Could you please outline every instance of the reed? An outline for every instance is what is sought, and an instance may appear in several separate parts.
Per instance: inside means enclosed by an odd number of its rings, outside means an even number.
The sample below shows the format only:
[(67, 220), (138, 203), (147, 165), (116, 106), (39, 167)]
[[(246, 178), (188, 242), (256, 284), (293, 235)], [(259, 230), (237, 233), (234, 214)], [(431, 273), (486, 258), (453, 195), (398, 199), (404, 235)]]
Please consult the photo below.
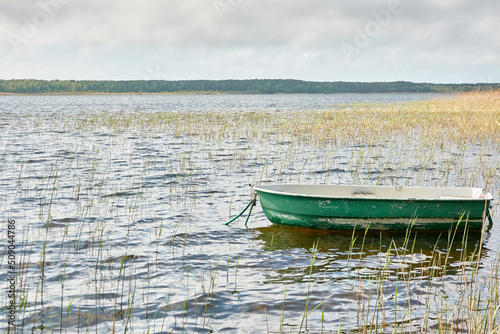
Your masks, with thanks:
[[(284, 231), (271, 232), (267, 249), (258, 229), (244, 229), (240, 220), (228, 229), (221, 226), (231, 212), (241, 211), (241, 203), (248, 203), (248, 183), (284, 182), (443, 186), (479, 186), (500, 198), (500, 91), (459, 94), (451, 99), (398, 104), (344, 105), (327, 110), (302, 110), (276, 113), (265, 111), (243, 112), (83, 112), (76, 114), (28, 114), (13, 120), (25, 137), (9, 128), (0, 142), (1, 211), (5, 222), (8, 211), (19, 216), (18, 297), (18, 331), (75, 332), (216, 331), (225, 326), (256, 325), (256, 331), (300, 332), (307, 331), (376, 333), (437, 332), (493, 333), (498, 330), (498, 253), (482, 246), (486, 241), (452, 231), (434, 240), (432, 246), (420, 244), (429, 237), (409, 231), (404, 236), (374, 235), (367, 231), (354, 231), (349, 237), (334, 239), (346, 247), (329, 242), (335, 235), (306, 236), (282, 240)], [(236, 311), (256, 318), (238, 325), (219, 319), (230, 316), (226, 304)], [(346, 285), (343, 297), (353, 303), (355, 311), (343, 313), (336, 299)], [(268, 224), (261, 214), (255, 212), (250, 226)], [(258, 296), (251, 288), (258, 285), (265, 297)], [(22, 142), (19, 153), (12, 148)], [(270, 285), (280, 292), (267, 292)]]
[[(407, 237), (394, 239), (390, 242), (380, 240), (380, 246), (389, 246), (379, 257), (380, 261), (377, 266), (372, 263), (347, 261), (351, 272), (357, 273), (356, 284), (358, 300), (357, 314), (351, 320), (356, 319), (356, 326), (349, 329), (357, 333), (431, 333), (435, 332), (444, 333), (496, 333), (500, 328), (497, 318), (499, 307), (498, 301), (498, 286), (497, 279), (499, 264), (498, 253), (491, 261), (491, 270), (488, 276), (478, 277), (481, 260), (481, 244), (474, 250), (465, 251), (469, 244), (467, 231), (461, 237), (457, 231), (450, 231), (442, 240), (438, 238), (430, 254), (425, 257), (420, 250), (419, 262), (411, 259), (419, 254), (407, 246), (416, 243), (421, 237), (408, 230)], [(446, 284), (449, 270), (458, 271), (459, 277), (457, 289), (463, 293), (453, 298), (441, 291)], [(302, 325), (313, 312), (319, 312), (319, 307), (325, 305), (330, 295), (309, 311), (309, 297), (305, 302), (306, 307), (297, 333), (301, 333)], [(453, 249), (462, 249), (462, 257), (453, 261), (454, 265), (459, 264), (458, 268), (448, 269), (450, 253), (442, 253), (441, 247), (447, 244), (449, 252), (457, 253)], [(364, 241), (357, 240), (353, 237), (350, 248), (362, 247)], [(283, 315), (281, 315), (280, 332), (283, 332)], [(314, 268), (314, 257), (312, 258), (310, 276)], [(338, 321), (339, 328), (345, 320)], [(367, 274), (361, 274), (361, 267)], [(404, 302), (405, 306), (397, 308)], [(307, 296), (313, 292), (308, 290)]]
[[(288, 112), (277, 117), (273, 112), (259, 111), (242, 113), (236, 112), (221, 113), (217, 112), (168, 112), (156, 113), (138, 112), (122, 114), (117, 112), (93, 113), (82, 113), (75, 115), (62, 115), (62, 126), (84, 131), (96, 132), (110, 130), (119, 133), (129, 131), (140, 136), (157, 136), (154, 130), (163, 129), (172, 131), (174, 138), (191, 139), (199, 138), (216, 146), (226, 139), (236, 144), (241, 137), (250, 142), (256, 142), (271, 138), (278, 143), (293, 140), (296, 145), (307, 143), (322, 145), (327, 143), (363, 145), (372, 145), (388, 140), (399, 139), (418, 140), (440, 146), (456, 145), (499, 140), (500, 91), (464, 93), (452, 98), (398, 104), (369, 104), (345, 105), (328, 110), (318, 110)], [(29, 125), (36, 128), (45, 125), (38, 114), (34, 119), (27, 119)]]

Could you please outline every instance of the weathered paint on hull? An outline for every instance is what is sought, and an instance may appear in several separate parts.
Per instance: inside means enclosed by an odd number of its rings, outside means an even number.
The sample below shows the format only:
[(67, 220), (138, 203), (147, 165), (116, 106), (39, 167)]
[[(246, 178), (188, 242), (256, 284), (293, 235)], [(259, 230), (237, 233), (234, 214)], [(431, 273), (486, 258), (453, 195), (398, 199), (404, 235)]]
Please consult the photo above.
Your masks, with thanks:
[(405, 230), (411, 225), (414, 230), (446, 230), (457, 227), (463, 229), (479, 230), (483, 227), (484, 215), (489, 204), (489, 200), (477, 199), (447, 199), (433, 198), (429, 199), (417, 198), (350, 198), (330, 196), (318, 196), (269, 192), (264, 189), (256, 187), (264, 213), (272, 223), (306, 228), (336, 230), (366, 229), (369, 225), (371, 230)]
[(366, 218), (362, 219), (358, 218), (336, 218), (328, 217), (308, 216), (297, 214), (292, 214), (275, 211), (262, 207), (266, 216), (272, 223), (282, 225), (313, 229), (334, 230), (365, 230), (367, 229), (381, 231), (402, 231), (406, 230), (411, 226), (411, 230), (441, 231), (445, 231), (451, 229), (461, 229), (478, 230), (482, 229), (483, 223), (483, 219), (475, 220), (465, 218), (461, 219), (439, 218)]

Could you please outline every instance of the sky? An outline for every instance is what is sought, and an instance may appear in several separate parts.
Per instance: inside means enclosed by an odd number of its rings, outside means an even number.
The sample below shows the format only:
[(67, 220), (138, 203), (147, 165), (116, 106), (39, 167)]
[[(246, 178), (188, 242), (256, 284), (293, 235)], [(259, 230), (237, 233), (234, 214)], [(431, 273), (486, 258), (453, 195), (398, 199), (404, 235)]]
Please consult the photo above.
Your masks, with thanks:
[(0, 79), (122, 80), (269, 79), (294, 79), (316, 81), (403, 81), (444, 83), (500, 83), (500, 0), (224, 0), (0, 0)]

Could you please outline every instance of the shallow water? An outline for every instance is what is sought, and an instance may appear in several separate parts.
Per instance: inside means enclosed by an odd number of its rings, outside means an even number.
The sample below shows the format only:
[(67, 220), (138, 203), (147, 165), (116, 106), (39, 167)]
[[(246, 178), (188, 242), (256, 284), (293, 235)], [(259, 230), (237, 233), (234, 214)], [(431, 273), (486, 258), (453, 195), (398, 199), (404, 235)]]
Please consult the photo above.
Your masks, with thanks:
[[(379, 331), (435, 329), (441, 318), (462, 319), (455, 307), (470, 286), (464, 283), (476, 266), (477, 253), (481, 253), (480, 288), (487, 291), (491, 273), (495, 278), (500, 229), (497, 214), (482, 241), (480, 234), (470, 234), (465, 242), (462, 235), (430, 234), (411, 235), (409, 240), (400, 234), (331, 234), (270, 225), (258, 205), (245, 228), (245, 216), (227, 227), (223, 224), (243, 209), (250, 200), (250, 183), (285, 182), (347, 184), (390, 184), (440, 186), (473, 186), (487, 189), (497, 198), (500, 192), (498, 147), (492, 143), (428, 150), (417, 143), (399, 142), (377, 145), (320, 146), (277, 139), (238, 138), (212, 141), (195, 135), (178, 136), (172, 128), (132, 128), (122, 131), (96, 126), (91, 131), (77, 126), (82, 118), (95, 114), (175, 111), (180, 113), (192, 111), (251, 112), (258, 110), (280, 112), (280, 117), (287, 117), (287, 111), (329, 108), (348, 103), (409, 101), (430, 98), (425, 94), (338, 95), (244, 95), (174, 96), (152, 95), (48, 96), (0, 96), (1, 155), (0, 186), (3, 239), (9, 220), (16, 220), (16, 259), (18, 311), (17, 332), (147, 332), (246, 333), (267, 332), (327, 332), (368, 330)], [(7, 252), (2, 253), (0, 280), (8, 280)], [(2, 311), (9, 302), (7, 286), (1, 286)], [(6, 317), (0, 317), (0, 329), (7, 326)]]
[(153, 112), (176, 111), (227, 111), (231, 110), (242, 111), (268, 110), (273, 111), (301, 110), (331, 108), (342, 104), (365, 103), (379, 103), (413, 101), (447, 97), (452, 94), (410, 93), (387, 93), (383, 94), (305, 94), (261, 95), (257, 94), (247, 95), (151, 95), (147, 94), (121, 95), (61, 95), (1, 96), (2, 113), (9, 112), (60, 112), (64, 113), (86, 111), (146, 111)]

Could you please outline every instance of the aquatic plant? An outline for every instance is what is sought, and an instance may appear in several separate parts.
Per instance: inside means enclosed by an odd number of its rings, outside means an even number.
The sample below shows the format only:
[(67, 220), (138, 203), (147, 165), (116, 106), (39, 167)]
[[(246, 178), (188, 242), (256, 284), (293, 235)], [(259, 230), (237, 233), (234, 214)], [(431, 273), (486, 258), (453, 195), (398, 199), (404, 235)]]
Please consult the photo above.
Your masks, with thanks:
[[(195, 112), (87, 111), (70, 114), (51, 112), (4, 116), (6, 124), (0, 141), (1, 221), (17, 220), (17, 329), (10, 332), (145, 332), (218, 331), (230, 326), (258, 331), (383, 332), (493, 333), (498, 329), (498, 242), (487, 229), (480, 235), (451, 231), (440, 236), (419, 234), (409, 231), (404, 236), (355, 231), (346, 236), (273, 228), (256, 208), (246, 229), (242, 218), (226, 228), (228, 212), (240, 212), (249, 201), (249, 184), (273, 182), (445, 186), (479, 186), (500, 199), (500, 91), (459, 94), (453, 98), (408, 103), (337, 105), (328, 110)], [(2, 293), (2, 313), (8, 303), (7, 295)], [(7, 259), (5, 248), (2, 254), (2, 268)]]

